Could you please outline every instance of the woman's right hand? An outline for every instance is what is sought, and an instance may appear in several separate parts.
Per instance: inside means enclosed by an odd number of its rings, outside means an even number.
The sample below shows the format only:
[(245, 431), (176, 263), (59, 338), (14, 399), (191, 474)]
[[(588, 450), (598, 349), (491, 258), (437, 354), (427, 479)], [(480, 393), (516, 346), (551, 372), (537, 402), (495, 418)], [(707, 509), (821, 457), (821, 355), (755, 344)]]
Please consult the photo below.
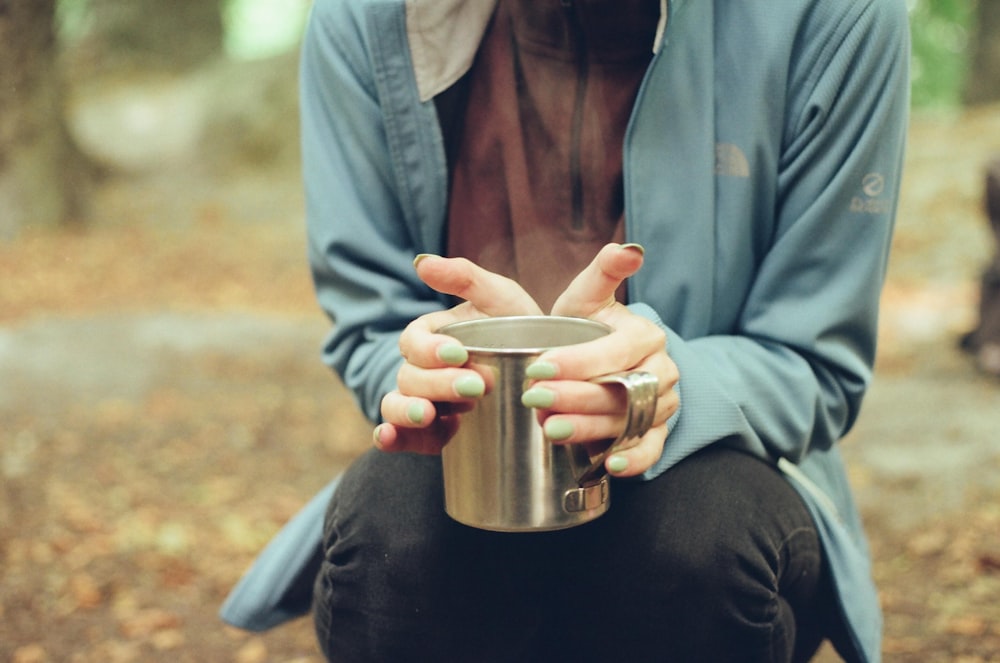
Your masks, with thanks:
[(468, 409), (475, 400), (483, 395), (487, 387), (484, 377), (466, 365), (468, 353), (454, 338), (434, 332), (450, 323), (492, 316), (541, 315), (540, 308), (521, 286), (510, 279), (488, 271), (465, 259), (426, 255), (418, 257), (414, 264), (419, 277), (434, 289), (464, 299), (463, 303), (449, 310), (435, 312), (419, 317), (407, 326), (400, 337), (399, 346), (404, 361), (397, 375), (397, 390), (384, 395), (381, 404), (382, 423), (374, 429), (374, 445), (385, 451), (407, 451), (429, 454), (438, 454), (457, 428), (457, 414)]

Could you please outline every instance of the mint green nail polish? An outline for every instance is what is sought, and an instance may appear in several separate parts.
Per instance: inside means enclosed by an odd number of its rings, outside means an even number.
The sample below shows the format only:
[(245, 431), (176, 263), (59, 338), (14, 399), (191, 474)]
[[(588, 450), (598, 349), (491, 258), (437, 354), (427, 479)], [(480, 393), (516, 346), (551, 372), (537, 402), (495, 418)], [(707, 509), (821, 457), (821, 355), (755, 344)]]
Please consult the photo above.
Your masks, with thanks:
[(482, 396), (485, 392), (485, 384), (480, 376), (465, 376), (457, 379), (454, 383), (455, 392), (460, 396), (466, 398), (477, 398)]
[(422, 424), (424, 417), (424, 410), (423, 403), (417, 402), (411, 402), (407, 408), (407, 419), (414, 424)]
[(551, 408), (555, 401), (556, 394), (552, 390), (541, 387), (533, 387), (522, 394), (521, 402), (526, 407), (531, 408), (544, 409)]
[(552, 441), (562, 441), (571, 437), (574, 431), (572, 424), (568, 421), (560, 419), (550, 419), (544, 423), (544, 431), (546, 438)]
[(608, 469), (613, 473), (619, 473), (625, 471), (628, 467), (628, 459), (622, 455), (612, 455), (607, 462)]
[(526, 368), (526, 374), (528, 378), (537, 380), (552, 379), (556, 377), (558, 372), (557, 366), (549, 362), (543, 361), (535, 361)]
[(416, 256), (413, 261), (413, 266), (415, 270), (418, 266), (424, 259), (435, 256), (433, 254), (425, 253), (421, 253)]
[(456, 343), (446, 343), (438, 347), (437, 352), (438, 358), (447, 364), (459, 366), (463, 365), (468, 359), (468, 353), (464, 347)]

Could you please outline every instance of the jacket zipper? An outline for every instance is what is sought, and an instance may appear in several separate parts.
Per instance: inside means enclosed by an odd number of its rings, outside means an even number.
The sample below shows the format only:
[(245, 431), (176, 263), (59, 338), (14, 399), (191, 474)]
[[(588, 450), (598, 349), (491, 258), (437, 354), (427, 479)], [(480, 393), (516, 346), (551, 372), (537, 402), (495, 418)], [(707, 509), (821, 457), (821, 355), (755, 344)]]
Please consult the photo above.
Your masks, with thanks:
[(572, 117), (569, 161), (571, 196), (571, 227), (575, 230), (583, 230), (585, 226), (584, 207), (584, 196), (582, 170), (582, 148), (584, 116), (584, 108), (589, 79), (589, 65), (585, 35), (579, 15), (573, 0), (561, 0), (561, 4), (568, 15), (570, 28), (573, 32), (576, 54), (576, 85)]

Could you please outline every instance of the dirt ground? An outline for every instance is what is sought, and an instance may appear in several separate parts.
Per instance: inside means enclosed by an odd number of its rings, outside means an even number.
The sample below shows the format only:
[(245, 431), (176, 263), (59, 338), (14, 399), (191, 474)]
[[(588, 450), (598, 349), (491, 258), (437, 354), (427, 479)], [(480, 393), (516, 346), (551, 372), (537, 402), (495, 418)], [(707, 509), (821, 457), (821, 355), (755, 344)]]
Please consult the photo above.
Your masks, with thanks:
[[(328, 324), (316, 309), (305, 264), (298, 176), (295, 168), (219, 176), (195, 166), (150, 177), (106, 180), (97, 193), (95, 223), (85, 229), (27, 232), (0, 245), (0, 662), (320, 662), (307, 619), (261, 636), (224, 628), (215, 615), (228, 590), (268, 539), (327, 479), (367, 446), (369, 430), (341, 385), (319, 364), (318, 349)], [(885, 660), (904, 662), (1000, 662), (1000, 382), (981, 375), (956, 348), (957, 337), (975, 321), (977, 272), (991, 251), (981, 207), (982, 164), (1000, 149), (1000, 108), (956, 116), (918, 117), (913, 124), (903, 202), (886, 293), (877, 379), (859, 422), (843, 446), (871, 539), (886, 621)]]

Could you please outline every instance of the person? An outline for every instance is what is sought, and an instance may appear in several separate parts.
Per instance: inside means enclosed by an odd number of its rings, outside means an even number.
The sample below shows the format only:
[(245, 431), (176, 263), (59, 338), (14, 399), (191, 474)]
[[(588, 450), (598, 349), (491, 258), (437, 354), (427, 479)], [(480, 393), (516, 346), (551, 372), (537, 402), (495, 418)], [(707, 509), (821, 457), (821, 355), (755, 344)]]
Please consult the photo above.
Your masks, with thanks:
[(973, 357), (976, 368), (987, 376), (1000, 377), (1000, 157), (995, 157), (985, 165), (984, 210), (988, 225), (993, 238), (993, 254), (983, 269), (979, 285), (978, 319), (974, 328), (960, 336), (959, 347)]
[[(301, 62), (302, 146), (310, 263), (319, 303), (334, 323), (322, 353), (374, 424), (374, 448), (350, 464), (329, 502), (312, 611), (320, 647), (329, 661), (805, 661), (828, 638), (846, 661), (880, 660), (881, 616), (866, 540), (837, 445), (855, 421), (873, 372), (879, 300), (896, 210), (908, 109), (908, 20), (905, 0), (316, 0), (307, 27)], [(449, 321), (518, 314), (558, 314), (598, 319), (615, 331), (581, 349), (552, 348), (529, 368), (533, 405), (552, 444), (589, 444), (615, 437), (625, 424), (626, 405), (617, 390), (590, 380), (611, 372), (645, 370), (659, 381), (655, 417), (635, 446), (607, 457), (613, 498), (609, 512), (592, 522), (560, 531), (511, 534), (467, 527), (448, 518), (443, 507), (440, 451), (486, 388), (460, 344), (435, 331)]]

